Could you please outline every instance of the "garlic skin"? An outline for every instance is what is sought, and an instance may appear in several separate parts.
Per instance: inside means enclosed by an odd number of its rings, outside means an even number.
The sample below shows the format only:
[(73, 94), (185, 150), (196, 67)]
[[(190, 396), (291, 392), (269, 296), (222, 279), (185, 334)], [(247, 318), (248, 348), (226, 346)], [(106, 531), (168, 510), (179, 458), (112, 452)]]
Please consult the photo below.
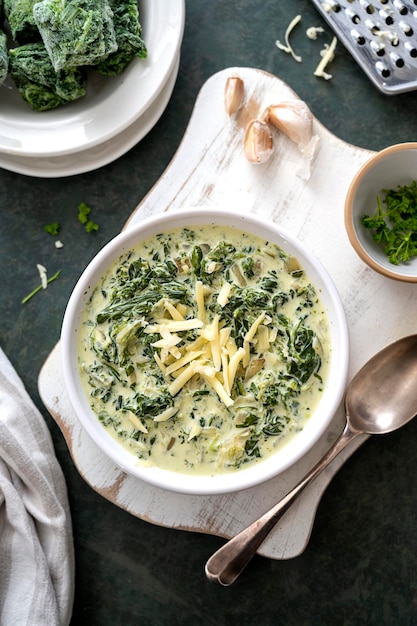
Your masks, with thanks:
[(243, 102), (244, 94), (244, 83), (242, 79), (238, 76), (229, 76), (226, 81), (224, 93), (224, 102), (226, 111), (229, 117), (238, 111), (241, 106)]
[(319, 143), (319, 137), (313, 133), (313, 115), (304, 101), (294, 99), (270, 106), (264, 114), (263, 119), (287, 135), (296, 144), (301, 153), (305, 158), (300, 169), (299, 174), (303, 179), (308, 180), (311, 172), (311, 165), (317, 151)]
[(254, 119), (247, 125), (244, 141), (244, 152), (247, 159), (252, 163), (256, 163), (258, 164), (266, 162), (273, 155), (273, 140), (271, 131), (267, 123), (263, 121)]

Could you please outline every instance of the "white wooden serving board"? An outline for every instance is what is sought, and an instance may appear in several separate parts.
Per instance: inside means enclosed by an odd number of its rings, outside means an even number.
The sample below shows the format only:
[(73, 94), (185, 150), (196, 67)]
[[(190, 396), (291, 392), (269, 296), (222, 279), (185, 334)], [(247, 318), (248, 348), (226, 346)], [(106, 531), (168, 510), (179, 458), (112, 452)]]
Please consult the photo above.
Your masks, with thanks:
[[(289, 87), (276, 77), (259, 70), (246, 68), (228, 68), (212, 76), (201, 89), (187, 131), (172, 162), (154, 187), (139, 205), (124, 227), (128, 228), (145, 217), (176, 208), (208, 206), (259, 214), (267, 221), (278, 223), (305, 243), (326, 266), (342, 297), (350, 328), (351, 356), (349, 379), (378, 350), (395, 339), (416, 332), (415, 316), (405, 316), (404, 311), (416, 310), (417, 291), (413, 285), (392, 281), (373, 272), (361, 262), (351, 247), (344, 229), (344, 199), (349, 184), (359, 167), (371, 156), (371, 152), (345, 143), (334, 136), (318, 121), (314, 119), (314, 132), (320, 136), (320, 147), (308, 182), (297, 174), (302, 159), (297, 147), (284, 134), (274, 133), (275, 151), (271, 160), (262, 165), (252, 165), (245, 159), (242, 147), (244, 128), (249, 119), (258, 115), (266, 106), (297, 96)], [(288, 491), (324, 453), (343, 428), (344, 408), (339, 409), (328, 432), (302, 461), (264, 485), (237, 493), (218, 496), (191, 496), (160, 490), (125, 474), (104, 456), (83, 430), (69, 403), (61, 376), (59, 342), (40, 371), (39, 388), (41, 398), (62, 431), (77, 469), (91, 487), (113, 503), (145, 521), (167, 527), (212, 534), (228, 538), (232, 537), (270, 507)], [(260, 548), (259, 554), (276, 559), (288, 559), (299, 555), (307, 545), (320, 499), (330, 480), (354, 450), (366, 440), (366, 436), (354, 442), (303, 494)], [(245, 105), (235, 119), (229, 120), (224, 110), (223, 97), (225, 81), (230, 74), (238, 74), (245, 82)]]

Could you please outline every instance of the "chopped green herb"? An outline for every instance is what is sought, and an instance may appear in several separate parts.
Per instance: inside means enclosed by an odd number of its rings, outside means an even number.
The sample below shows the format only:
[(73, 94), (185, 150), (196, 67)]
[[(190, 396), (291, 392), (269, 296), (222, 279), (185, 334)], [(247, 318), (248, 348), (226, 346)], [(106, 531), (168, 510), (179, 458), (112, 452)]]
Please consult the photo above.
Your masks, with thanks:
[(377, 195), (377, 210), (373, 216), (363, 215), (362, 222), (364, 227), (371, 230), (374, 241), (381, 245), (390, 263), (397, 265), (401, 263), (405, 263), (417, 255), (417, 182), (413, 181), (410, 185), (399, 186), (395, 189), (383, 189), (384, 196), (383, 201)]
[[(35, 295), (44, 288), (42, 284), (40, 284), (20, 302), (23, 304), (27, 302)], [(47, 280), (47, 284), (51, 283), (52, 282), (58, 278), (62, 270), (58, 270), (54, 275)]]
[(98, 224), (95, 223), (89, 220), (88, 220), (85, 225), (85, 228), (86, 232), (90, 232), (97, 231), (99, 228)]
[(57, 222), (53, 222), (44, 226), (44, 230), (48, 233), (55, 236), (58, 235), (58, 234), (60, 230), (60, 224)]
[(91, 212), (91, 208), (85, 203), (80, 203), (78, 207), (78, 221), (85, 226), (86, 232), (90, 232), (97, 231), (99, 228), (98, 224), (95, 223), (88, 218)]

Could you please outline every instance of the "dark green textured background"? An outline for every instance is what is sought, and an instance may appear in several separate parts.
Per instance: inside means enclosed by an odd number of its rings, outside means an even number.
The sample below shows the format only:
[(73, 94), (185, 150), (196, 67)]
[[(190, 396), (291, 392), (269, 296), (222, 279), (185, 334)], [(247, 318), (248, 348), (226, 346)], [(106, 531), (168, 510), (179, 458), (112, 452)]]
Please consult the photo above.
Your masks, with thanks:
[[(59, 179), (38, 179), (0, 170), (0, 344), (12, 361), (51, 429), (57, 455), (66, 475), (73, 518), (76, 555), (76, 590), (73, 624), (91, 626), (126, 625), (174, 626), (252, 624), (287, 626), (380, 625), (411, 626), (417, 623), (417, 424), (412, 423), (395, 434), (370, 440), (354, 455), (335, 478), (320, 503), (310, 543), (302, 556), (288, 561), (278, 562), (257, 557), (235, 585), (227, 590), (205, 581), (204, 562), (223, 542), (220, 538), (155, 527), (126, 513), (93, 492), (76, 471), (60, 431), (41, 404), (37, 390), (37, 377), (44, 361), (58, 339), (64, 309), (77, 278), (93, 255), (120, 230), (130, 214), (164, 171), (179, 145), (201, 85), (215, 72), (230, 66), (249, 66), (271, 71), (289, 84), (327, 128), (344, 141), (375, 151), (393, 143), (416, 140), (417, 93), (385, 96), (376, 89), (340, 44), (330, 69), (334, 77), (327, 82), (312, 76), (318, 61), (304, 32), (309, 25), (325, 25), (329, 41), (331, 32), (308, 0), (231, 0), (188, 0), (179, 76), (170, 103), (157, 125), (140, 144), (112, 164), (90, 173)], [(63, 273), (52, 287), (22, 307), (20, 300), (37, 282), (36, 263), (45, 263), (51, 275), (59, 267)], [(283, 39), (286, 26), (298, 12), (304, 19), (291, 38), (296, 49), (305, 58), (301, 65), (275, 47), (275, 39)], [(85, 202), (93, 208), (92, 218), (101, 225), (97, 233), (86, 235), (75, 218), (78, 203)], [(64, 247), (58, 255), (51, 253), (51, 239), (42, 231), (43, 225), (55, 220), (61, 222)], [(404, 311), (404, 315), (416, 315), (415, 311)]]

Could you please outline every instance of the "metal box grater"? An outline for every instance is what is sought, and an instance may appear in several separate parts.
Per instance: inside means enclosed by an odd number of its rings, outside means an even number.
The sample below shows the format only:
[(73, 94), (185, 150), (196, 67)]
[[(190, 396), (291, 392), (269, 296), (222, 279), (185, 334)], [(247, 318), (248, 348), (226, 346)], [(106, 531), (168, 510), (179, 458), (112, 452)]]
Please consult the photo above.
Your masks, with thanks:
[(340, 40), (378, 89), (387, 94), (394, 94), (417, 89), (417, 0), (380, 0), (376, 1), (366, 0), (311, 0)]

